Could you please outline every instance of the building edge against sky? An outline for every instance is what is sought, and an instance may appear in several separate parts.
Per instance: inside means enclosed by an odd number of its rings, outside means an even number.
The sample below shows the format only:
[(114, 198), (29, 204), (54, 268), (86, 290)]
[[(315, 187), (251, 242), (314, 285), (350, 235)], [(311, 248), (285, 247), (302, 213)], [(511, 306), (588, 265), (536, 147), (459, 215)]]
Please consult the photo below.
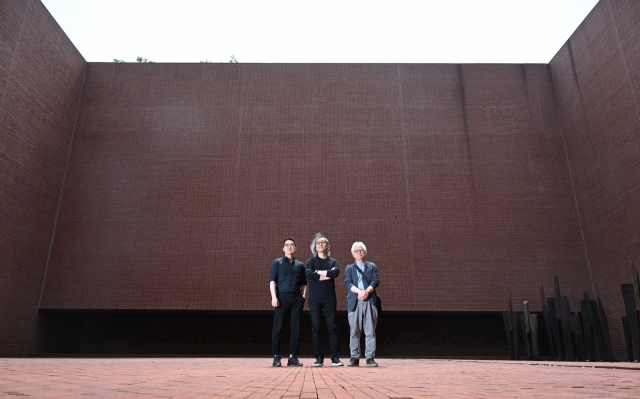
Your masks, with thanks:
[(505, 0), (430, 2), (398, 1), (391, 6), (382, 2), (353, 1), (349, 2), (328, 1), (321, 4), (280, 0), (268, 3), (251, 0), (239, 3), (213, 3), (200, 0), (183, 0), (178, 8), (171, 2), (140, 0), (133, 2), (122, 1), (42, 0), (45, 5), (88, 62), (109, 62), (116, 58), (131, 62), (141, 55), (158, 62), (196, 62), (206, 59), (225, 63), (233, 53), (241, 62), (267, 63), (449, 63), (548, 63), (595, 5), (598, 0), (539, 0), (535, 2), (516, 2)]
[[(633, 28), (640, 20), (640, 6), (630, 2), (601, 1), (548, 65), (396, 64), (87, 64), (38, 0), (10, 0), (0, 6), (5, 40), (0, 45), (0, 120), (2, 225), (0, 272), (0, 353), (10, 355), (67, 350), (60, 335), (77, 334), (77, 342), (124, 327), (113, 327), (113, 316), (144, 324), (145, 315), (130, 312), (174, 312), (166, 318), (189, 312), (208, 311), (268, 315), (265, 275), (254, 271), (278, 255), (278, 237), (293, 233), (302, 241), (320, 229), (330, 237), (338, 259), (346, 266), (352, 240), (364, 239), (381, 269), (382, 291), (389, 316), (459, 315), (459, 319), (504, 310), (509, 293), (517, 304), (526, 299), (539, 311), (539, 286), (551, 289), (556, 274), (575, 307), (584, 292), (601, 297), (608, 312), (616, 356), (625, 355), (620, 319), (624, 312), (619, 285), (628, 282), (628, 257), (638, 260), (638, 204), (632, 199), (638, 188), (638, 38)], [(295, 168), (283, 168), (278, 157), (288, 151), (300, 155)], [(252, 342), (270, 337), (264, 322)], [(101, 350), (81, 342), (75, 351)], [(295, 181), (290, 196), (280, 190)], [(111, 319), (95, 312), (110, 312)]]

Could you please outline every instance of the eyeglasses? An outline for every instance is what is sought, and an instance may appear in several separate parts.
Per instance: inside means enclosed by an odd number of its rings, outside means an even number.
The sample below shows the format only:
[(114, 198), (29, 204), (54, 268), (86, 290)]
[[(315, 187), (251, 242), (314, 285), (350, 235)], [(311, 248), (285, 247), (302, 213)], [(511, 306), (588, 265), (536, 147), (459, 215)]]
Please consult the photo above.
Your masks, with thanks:
[(316, 245), (326, 245), (327, 243), (327, 241), (322, 240), (318, 240), (317, 242), (316, 240)]
[(353, 250), (354, 254), (356, 252), (366, 252), (362, 249), (357, 249)]
[(296, 247), (295, 244), (289, 243), (283, 245), (286, 247)]

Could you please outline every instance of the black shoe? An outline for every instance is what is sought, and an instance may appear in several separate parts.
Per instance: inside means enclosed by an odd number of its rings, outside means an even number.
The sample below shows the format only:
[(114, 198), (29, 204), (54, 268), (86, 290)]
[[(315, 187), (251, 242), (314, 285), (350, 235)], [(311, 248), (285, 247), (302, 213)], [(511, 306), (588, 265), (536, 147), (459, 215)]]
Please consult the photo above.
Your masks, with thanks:
[(281, 365), (281, 357), (279, 355), (275, 355), (274, 358), (272, 365), (274, 367), (280, 367)]
[(313, 365), (313, 367), (319, 367), (323, 366), (324, 359), (322, 357), (318, 357)]
[(303, 366), (303, 363), (298, 360), (296, 356), (293, 356), (288, 359), (287, 366), (297, 366), (295, 367)]
[(349, 367), (355, 367), (359, 366), (359, 358), (354, 358), (352, 357), (347, 365)]
[(343, 364), (338, 357), (332, 357), (332, 366), (343, 366)]
[(373, 358), (369, 358), (367, 359), (366, 360), (366, 365), (369, 367), (378, 367), (378, 365)]

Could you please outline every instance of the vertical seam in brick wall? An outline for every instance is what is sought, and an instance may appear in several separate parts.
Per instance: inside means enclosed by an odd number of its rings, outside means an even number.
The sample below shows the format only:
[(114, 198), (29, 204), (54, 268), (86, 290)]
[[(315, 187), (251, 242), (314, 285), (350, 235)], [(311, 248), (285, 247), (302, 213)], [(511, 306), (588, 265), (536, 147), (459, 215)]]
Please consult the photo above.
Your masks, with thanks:
[(462, 68), (462, 64), (457, 64), (459, 77), (459, 87), (461, 94), (461, 104), (463, 116), (463, 126), (465, 137), (465, 142), (467, 150), (467, 157), (468, 161), (471, 187), (472, 194), (475, 202), (475, 179), (473, 165), (473, 159), (469, 131), (469, 124), (467, 112), (466, 93)]
[(401, 68), (400, 64), (397, 64), (397, 73), (399, 92), (399, 98), (400, 102), (399, 105), (401, 120), (401, 129), (402, 143), (404, 170), (405, 192), (407, 211), (409, 234), (409, 241), (410, 249), (412, 281), (413, 287), (412, 292), (414, 307), (416, 303), (415, 271), (415, 267), (413, 245), (413, 237), (412, 216), (410, 200), (410, 193), (408, 175), (408, 164), (404, 123), (404, 113), (402, 83)]
[(85, 81), (87, 67), (89, 63), (85, 63), (81, 88), (77, 104), (77, 108), (70, 142), (68, 150), (62, 184), (60, 190), (59, 198), (52, 232), (47, 257), (44, 274), (42, 280), (41, 291), (38, 304), (38, 310), (40, 307), (42, 298), (52, 249), (56, 229), (64, 190), (70, 157), (73, 145), (78, 117), (81, 104)]
[(6, 79), (4, 83), (0, 97), (0, 111), (4, 104), (4, 100), (9, 82), (11, 80), (12, 72), (14, 68), (16, 54), (17, 54), (20, 44), (24, 26), (28, 12), (30, 6), (31, 0), (28, 0), (25, 9), (24, 13), (20, 27), (18, 37), (15, 44), (14, 48), (12, 52), (11, 59)]
[(629, 71), (627, 59), (622, 46), (619, 35), (617, 24), (615, 20), (611, 7), (610, 0), (607, 3), (607, 9), (609, 13), (611, 19), (614, 26), (614, 30), (616, 39), (623, 62), (627, 79), (634, 101), (634, 105), (638, 119), (640, 120), (640, 112), (636, 95)]
[[(239, 186), (240, 164), (241, 142), (241, 137), (243, 129), (243, 115), (244, 93), (245, 88), (244, 75), (244, 65), (233, 65), (240, 67), (240, 75), (241, 91), (238, 128), (235, 173), (234, 207), (232, 216), (233, 218), (232, 232), (231, 236), (234, 241), (236, 239), (236, 235), (239, 215), (238, 214)], [(227, 295), (228, 299), (227, 305), (227, 309), (231, 309), (233, 300), (232, 295)], [(232, 277), (230, 282), (229, 293), (233, 293), (233, 279), (236, 274), (232, 272)]]
[(583, 244), (592, 290), (594, 297), (598, 297), (597, 296), (593, 279), (591, 266), (587, 248), (581, 216), (572, 172), (571, 164), (568, 153), (561, 116), (559, 110), (558, 102), (550, 64), (548, 64), (548, 70), (551, 81), (551, 84), (553, 92), (555, 109), (560, 129), (562, 141), (564, 149), (571, 185), (573, 195)]

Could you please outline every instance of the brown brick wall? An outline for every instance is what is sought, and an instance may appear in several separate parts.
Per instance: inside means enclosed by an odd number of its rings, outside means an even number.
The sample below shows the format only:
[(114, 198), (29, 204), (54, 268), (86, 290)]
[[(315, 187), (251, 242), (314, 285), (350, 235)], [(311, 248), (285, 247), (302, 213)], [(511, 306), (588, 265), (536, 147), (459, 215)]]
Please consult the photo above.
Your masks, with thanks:
[(628, 257), (640, 264), (640, 133), (640, 44), (637, 27), (640, 23), (640, 4), (636, 1), (621, 1), (601, 0), (595, 8), (550, 63), (563, 131), (566, 143), (596, 294), (601, 297), (608, 310), (616, 354), (621, 357), (626, 355), (620, 318), (625, 314), (620, 285), (631, 282)]
[[(620, 322), (623, 308), (619, 285), (629, 281), (627, 256), (640, 263), (638, 211), (640, 100), (640, 54), (636, 27), (640, 21), (640, 6), (634, 1), (602, 0), (549, 65), (273, 64), (88, 64), (76, 130), (74, 126), (86, 63), (38, 0), (13, 0), (0, 2), (0, 252), (0, 354), (19, 354), (34, 350), (38, 302), (42, 309), (269, 310), (267, 272), (270, 261), (281, 254), (281, 239), (290, 234), (299, 240), (299, 258), (306, 260), (309, 239), (317, 230), (326, 233), (343, 268), (351, 261), (349, 246), (356, 238), (368, 244), (370, 259), (379, 265), (387, 311), (451, 312), (503, 310), (509, 292), (517, 305), (527, 299), (539, 310), (538, 287), (544, 284), (550, 294), (554, 274), (575, 307), (584, 291), (601, 296), (608, 311), (617, 356), (624, 354)], [(339, 308), (344, 311), (346, 290), (339, 286)], [(65, 179), (65, 166), (73, 136), (73, 147)], [(56, 213), (64, 180), (64, 189), (58, 219)], [(55, 235), (48, 265), (47, 260), (55, 223)]]
[(80, 93), (85, 62), (39, 0), (3, 0), (0, 4), (0, 321), (0, 354), (22, 354), (35, 350), (35, 337), (37, 312), (47, 260)]
[[(379, 264), (386, 310), (402, 311), (503, 311), (510, 291), (516, 304), (527, 298), (537, 308), (541, 283), (550, 289), (555, 274), (574, 299), (591, 287), (551, 83), (548, 65), (244, 64), (89, 64), (79, 118), (42, 303), (45, 309), (146, 309), (269, 310), (268, 266), (281, 253), (281, 240), (291, 234), (299, 240), (299, 259), (309, 257), (308, 242), (316, 230), (326, 233), (343, 268), (352, 260), (349, 250), (353, 240), (363, 240), (369, 247), (370, 260)], [(339, 285), (339, 309), (346, 309), (346, 289)]]

